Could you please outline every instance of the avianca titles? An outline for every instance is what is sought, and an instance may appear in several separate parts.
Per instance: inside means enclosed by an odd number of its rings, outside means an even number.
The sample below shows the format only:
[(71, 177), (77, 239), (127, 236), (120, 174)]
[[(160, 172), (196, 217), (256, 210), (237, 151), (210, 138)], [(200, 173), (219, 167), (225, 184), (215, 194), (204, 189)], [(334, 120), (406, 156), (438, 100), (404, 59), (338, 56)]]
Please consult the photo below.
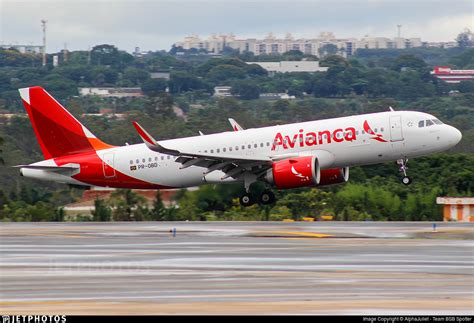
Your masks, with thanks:
[[(33, 127), (45, 160), (27, 165), (18, 165), (23, 176), (77, 185), (145, 189), (181, 188), (210, 183), (242, 182), (246, 192), (240, 199), (241, 203), (247, 206), (257, 202), (267, 204), (275, 202), (275, 197), (270, 188), (287, 189), (301, 187), (330, 185), (348, 181), (350, 166), (373, 164), (397, 160), (402, 176), (402, 182), (407, 185), (412, 182), (406, 173), (408, 159), (445, 150), (455, 146), (462, 138), (461, 132), (454, 127), (444, 124), (432, 115), (413, 111), (391, 111), (244, 130), (234, 119), (229, 119), (234, 131), (183, 138), (158, 141), (135, 121), (134, 125), (144, 144), (115, 146), (104, 143), (93, 134), (41, 87), (31, 87), (18, 90)], [(256, 198), (250, 192), (250, 186), (257, 181), (265, 182), (268, 188)]]

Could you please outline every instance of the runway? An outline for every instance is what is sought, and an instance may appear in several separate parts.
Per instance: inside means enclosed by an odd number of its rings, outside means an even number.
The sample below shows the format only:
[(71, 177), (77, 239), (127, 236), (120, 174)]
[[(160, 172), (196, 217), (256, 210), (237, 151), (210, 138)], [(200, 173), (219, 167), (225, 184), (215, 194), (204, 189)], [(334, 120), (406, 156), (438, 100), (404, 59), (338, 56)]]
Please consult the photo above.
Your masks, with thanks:
[[(466, 223), (437, 223), (436, 233), (432, 229), (432, 223), (324, 222), (307, 223), (255, 222), (174, 222), (162, 223), (141, 222), (133, 223), (0, 223), (1, 254), (0, 273), (0, 313), (5, 314), (328, 314), (395, 314), (474, 315), (474, 225)], [(170, 232), (175, 227), (176, 235)]]

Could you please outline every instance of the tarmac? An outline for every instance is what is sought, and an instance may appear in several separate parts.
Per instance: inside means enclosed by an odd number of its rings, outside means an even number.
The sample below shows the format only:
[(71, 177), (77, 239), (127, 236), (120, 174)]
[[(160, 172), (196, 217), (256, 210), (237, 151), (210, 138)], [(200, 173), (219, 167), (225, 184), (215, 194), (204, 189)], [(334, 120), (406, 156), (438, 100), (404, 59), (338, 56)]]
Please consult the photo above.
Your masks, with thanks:
[(292, 314), (358, 315), (474, 315), (474, 225), (467, 223), (437, 223), (435, 232), (431, 223), (371, 222), (294, 222), (136, 222), (128, 223), (0, 223), (0, 314), (133, 314)]

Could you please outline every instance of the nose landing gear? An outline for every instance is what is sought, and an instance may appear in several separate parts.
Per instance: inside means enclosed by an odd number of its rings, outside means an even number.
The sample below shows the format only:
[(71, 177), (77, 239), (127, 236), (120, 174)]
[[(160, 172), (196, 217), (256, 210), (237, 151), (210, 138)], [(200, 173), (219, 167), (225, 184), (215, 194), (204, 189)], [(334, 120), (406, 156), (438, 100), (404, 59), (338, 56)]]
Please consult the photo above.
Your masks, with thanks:
[(407, 165), (408, 159), (406, 158), (402, 159), (398, 159), (397, 162), (398, 166), (399, 164), (399, 168), (400, 172), (404, 174), (404, 175), (401, 180), (404, 185), (409, 185), (413, 182), (412, 181), (411, 177), (407, 176), (407, 172), (406, 172), (408, 168), (406, 165)]

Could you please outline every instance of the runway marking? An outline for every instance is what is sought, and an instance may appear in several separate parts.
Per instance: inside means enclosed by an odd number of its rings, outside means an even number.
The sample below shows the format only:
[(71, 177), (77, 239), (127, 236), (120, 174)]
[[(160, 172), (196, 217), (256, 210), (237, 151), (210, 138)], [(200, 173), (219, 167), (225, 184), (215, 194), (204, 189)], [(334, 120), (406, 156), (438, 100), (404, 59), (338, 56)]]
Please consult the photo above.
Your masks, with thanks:
[(305, 237), (316, 238), (322, 238), (333, 237), (333, 235), (319, 233), (309, 232), (289, 231), (272, 231), (268, 232), (261, 232), (259, 233), (268, 234), (265, 236), (274, 235), (279, 235), (277, 234), (284, 235), (288, 235)]

